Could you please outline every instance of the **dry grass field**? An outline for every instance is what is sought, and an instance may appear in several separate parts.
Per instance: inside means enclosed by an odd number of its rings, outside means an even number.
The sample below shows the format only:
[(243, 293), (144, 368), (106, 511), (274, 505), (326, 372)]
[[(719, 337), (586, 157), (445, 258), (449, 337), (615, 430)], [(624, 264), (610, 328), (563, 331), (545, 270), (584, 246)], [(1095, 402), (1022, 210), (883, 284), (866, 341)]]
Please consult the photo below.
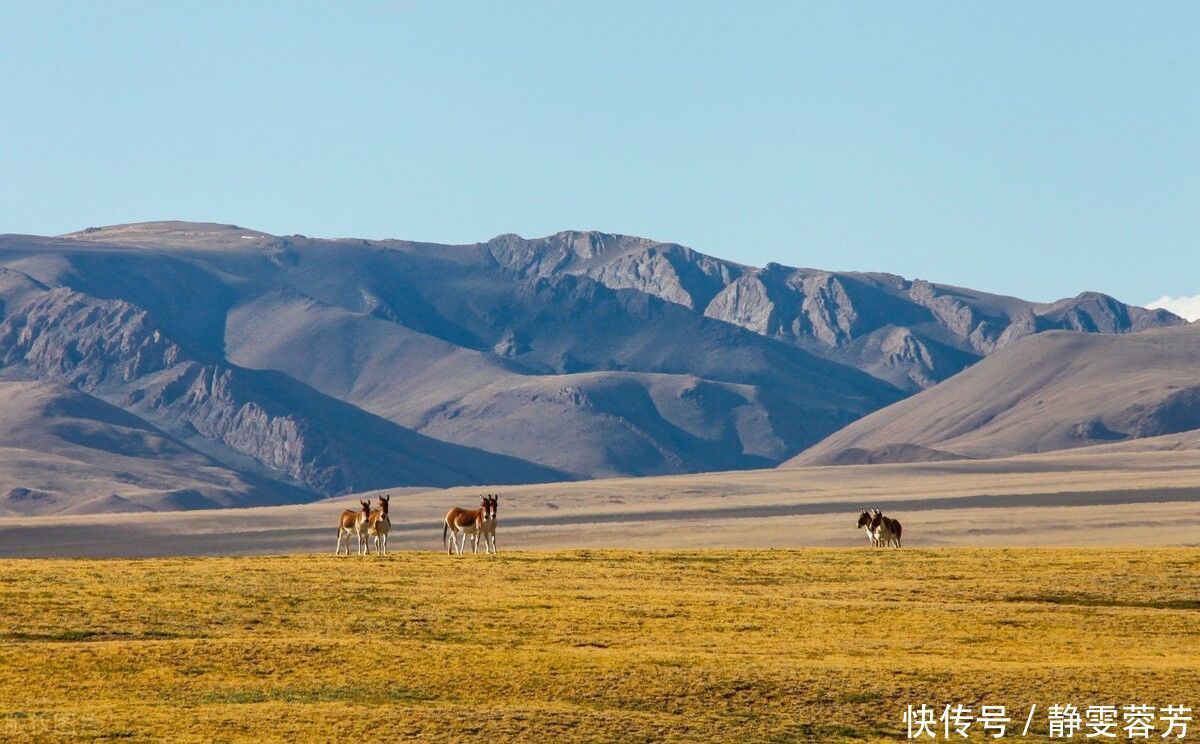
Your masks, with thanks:
[(382, 558), (305, 556), (118, 560), (0, 560), (0, 739), (240, 740), (348, 739), (621, 740), (837, 741), (902, 739), (905, 704), (1002, 703), (1025, 710), (1029, 704), (1200, 704), (1200, 598), (1196, 591), (1200, 552), (1188, 549), (852, 549), (633, 552), (629, 551), (514, 552), (458, 558), (412, 550)]

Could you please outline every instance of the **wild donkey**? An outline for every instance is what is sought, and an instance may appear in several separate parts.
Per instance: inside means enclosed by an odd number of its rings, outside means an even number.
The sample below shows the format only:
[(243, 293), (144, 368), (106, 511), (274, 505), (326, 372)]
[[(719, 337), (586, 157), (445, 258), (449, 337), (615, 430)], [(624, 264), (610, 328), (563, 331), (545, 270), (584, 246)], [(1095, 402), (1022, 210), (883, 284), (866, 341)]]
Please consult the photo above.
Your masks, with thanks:
[(488, 511), (488, 497), (481, 497), (481, 508), (476, 510), (465, 510), (458, 507), (452, 507), (444, 519), (443, 540), (449, 554), (463, 555), (467, 537), (471, 536), (473, 543), (473, 552), (477, 552), (479, 539), (486, 527), (485, 522)]
[(337, 545), (335, 549), (335, 555), (340, 555), (343, 537), (346, 541), (346, 555), (349, 555), (349, 540), (351, 535), (356, 535), (358, 539), (358, 554), (363, 555), (369, 553), (369, 547), (367, 541), (367, 532), (371, 511), (369, 500), (360, 500), (361, 511), (345, 510), (341, 515), (338, 528)]
[(872, 545), (876, 547), (879, 545), (878, 538), (872, 527), (873, 517), (871, 512), (864, 508), (861, 511), (857, 524), (858, 529), (866, 528), (867, 532), (867, 536)]
[(390, 495), (380, 496), (380, 509), (370, 511), (367, 521), (367, 533), (374, 541), (377, 553), (381, 555), (387, 555), (387, 539), (390, 528), (390, 519), (388, 515)]
[(876, 509), (872, 523), (872, 529), (876, 530), (880, 542), (886, 547), (894, 543), (896, 548), (901, 548), (901, 541), (902, 527), (900, 521), (890, 517), (884, 516), (880, 510)]
[(868, 536), (875, 547), (887, 547), (894, 544), (897, 549), (901, 547), (902, 526), (899, 520), (885, 516), (878, 508), (871, 511), (863, 509), (860, 514), (858, 528), (866, 527)]
[(498, 504), (498, 495), (489, 495), (484, 498), (485, 507), (484, 525), (482, 535), (484, 543), (485, 553), (497, 553), (496, 544), (496, 527)]

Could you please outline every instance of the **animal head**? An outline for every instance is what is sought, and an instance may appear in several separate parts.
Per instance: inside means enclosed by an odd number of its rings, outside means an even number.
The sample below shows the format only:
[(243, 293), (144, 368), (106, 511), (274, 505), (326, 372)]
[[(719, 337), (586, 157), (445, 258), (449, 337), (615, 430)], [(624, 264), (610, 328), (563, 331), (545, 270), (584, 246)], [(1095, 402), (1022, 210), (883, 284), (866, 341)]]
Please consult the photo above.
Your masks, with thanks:
[(364, 513), (365, 514), (369, 514), (370, 510), (370, 500), (360, 500), (360, 504)]
[(383, 516), (388, 516), (388, 511), (390, 499), (390, 495), (384, 495), (380, 497), (380, 511)]
[(861, 512), (856, 527), (861, 528), (865, 526), (869, 526), (872, 520), (872, 516), (865, 507)]
[(498, 506), (498, 495), (492, 495), (488, 497), (489, 507), (489, 518), (494, 519), (496, 518)]

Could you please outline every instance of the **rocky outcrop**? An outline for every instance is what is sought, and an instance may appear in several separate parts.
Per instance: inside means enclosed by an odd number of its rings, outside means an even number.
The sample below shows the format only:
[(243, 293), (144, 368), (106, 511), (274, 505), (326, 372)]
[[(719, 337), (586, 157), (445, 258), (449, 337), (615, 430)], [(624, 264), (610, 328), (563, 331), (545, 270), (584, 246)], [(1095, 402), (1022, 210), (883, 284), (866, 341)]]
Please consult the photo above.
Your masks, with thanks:
[(121, 300), (99, 300), (62, 287), (46, 292), (0, 324), (0, 361), (7, 370), (17, 371), (26, 378), (56, 382), (112, 399), (118, 397), (120, 404), (161, 420), (183, 425), (321, 493), (334, 493), (352, 487), (354, 480), (323, 438), (310, 426), (284, 411), (272, 412), (236, 379), (237, 371), (225, 365), (202, 365), (150, 323), (147, 312)]
[[(509, 234), (485, 244), (498, 261), (522, 273), (546, 277), (565, 274), (585, 274), (612, 288), (634, 288), (710, 317), (855, 367), (910, 390), (927, 388), (1018, 339), (1050, 329), (1115, 334), (1183, 324), (1183, 320), (1165, 311), (1133, 307), (1101, 293), (1087, 293), (1051, 304), (1041, 304), (886, 274), (845, 273), (793, 268), (776, 264), (753, 268), (709, 257), (681, 246), (601, 233), (561, 233), (547, 238), (527, 241)], [(896, 354), (895, 342), (883, 343), (877, 335), (893, 328), (907, 329), (908, 351)], [(935, 345), (947, 351), (937, 366), (916, 347)]]
[[(594, 232), (563, 232), (530, 241), (511, 234), (473, 245), (272, 236), (237, 226), (172, 222), (117, 226), (62, 237), (0, 236), (0, 373), (10, 379), (58, 382), (115, 404), (238, 474), (266, 474), (315, 494), (401, 484), (497, 483), (606, 475), (655, 474), (772, 466), (866, 414), (946, 379), (1028, 335), (1066, 327), (1109, 337), (1182, 321), (1166, 313), (1134, 308), (1095, 293), (1048, 305), (879, 273), (836, 272), (771, 264), (758, 269), (715, 258), (673, 243)], [(182, 506), (204, 503), (188, 493), (230, 504), (209, 479), (154, 488)], [(1172, 408), (1146, 414), (1145, 428), (1186, 415)], [(873, 457), (899, 457), (890, 437)], [(119, 487), (94, 496), (131, 495)]]
[(0, 322), (0, 363), (8, 376), (60, 383), (93, 394), (163, 425), (169, 431), (200, 436), (323, 495), (408, 483), (442, 485), (523, 480), (550, 480), (564, 477), (555, 471), (429, 439), (303, 386), (281, 374), (247, 370), (225, 363), (202, 363), (153, 324), (147, 312), (123, 300), (101, 300), (61, 286), (43, 293)]

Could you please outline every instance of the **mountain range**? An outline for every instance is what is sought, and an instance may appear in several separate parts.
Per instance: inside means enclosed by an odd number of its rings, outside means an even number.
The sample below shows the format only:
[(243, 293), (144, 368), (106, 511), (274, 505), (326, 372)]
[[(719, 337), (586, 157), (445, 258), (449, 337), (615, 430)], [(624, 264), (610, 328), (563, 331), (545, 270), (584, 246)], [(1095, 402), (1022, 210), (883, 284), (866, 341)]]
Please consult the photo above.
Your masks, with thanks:
[(1171, 448), (1196, 446), (1197, 438), (1167, 437), (1200, 428), (1200, 325), (1194, 324), (1120, 336), (1056, 332), (1026, 338), (937, 386), (854, 422), (791, 460), (788, 465), (855, 464), (902, 461), (991, 458), (1075, 448), (1120, 444), (1123, 451), (1161, 448), (1168, 439)]
[[(0, 235), (0, 461), (27, 461), (0, 474), (0, 513), (166, 509), (287, 503), (388, 486), (494, 484), (773, 467), (836, 434), (930, 395), (1043, 337), (1089, 337), (1115, 342), (1153, 337), (1141, 331), (1185, 324), (1170, 312), (1134, 307), (1093, 292), (1047, 305), (890, 275), (736, 264), (669, 243), (594, 232), (566, 232), (530, 241), (511, 234), (470, 245), (272, 235), (230, 225), (160, 222), (93, 228), (60, 237)], [(938, 450), (938, 437), (908, 437), (903, 444)]]

